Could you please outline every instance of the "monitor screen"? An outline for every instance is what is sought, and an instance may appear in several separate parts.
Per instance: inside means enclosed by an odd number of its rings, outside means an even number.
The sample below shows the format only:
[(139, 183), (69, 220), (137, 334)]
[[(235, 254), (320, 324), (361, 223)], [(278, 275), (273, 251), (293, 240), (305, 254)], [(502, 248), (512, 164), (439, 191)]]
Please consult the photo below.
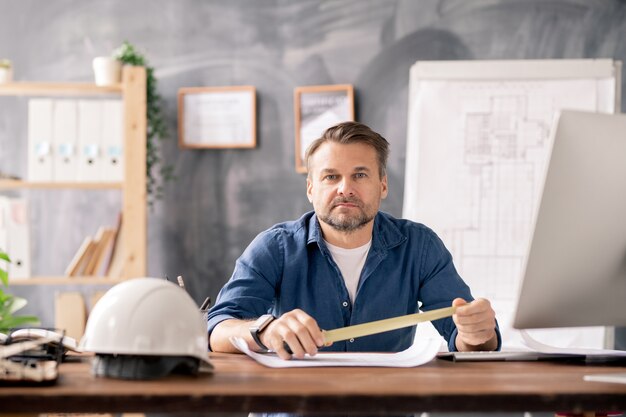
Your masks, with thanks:
[(554, 141), (540, 205), (536, 215), (534, 231), (528, 253), (513, 326), (518, 329), (587, 326), (626, 326), (626, 115), (614, 115), (573, 111), (562, 111), (552, 133)]

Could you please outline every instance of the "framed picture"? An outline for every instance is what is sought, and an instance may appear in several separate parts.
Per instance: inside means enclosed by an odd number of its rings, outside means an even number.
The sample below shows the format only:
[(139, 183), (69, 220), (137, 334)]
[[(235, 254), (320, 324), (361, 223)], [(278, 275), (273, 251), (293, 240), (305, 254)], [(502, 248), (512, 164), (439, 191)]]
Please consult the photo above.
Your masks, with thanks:
[(354, 121), (354, 90), (352, 85), (343, 84), (339, 85), (305, 86), (294, 89), (295, 128), (295, 166), (297, 172), (306, 173), (305, 153), (308, 147), (314, 140), (318, 139), (327, 128), (344, 121)]
[(216, 148), (254, 148), (256, 144), (256, 91), (254, 86), (230, 86), (226, 87), (199, 87), (181, 88), (178, 92), (178, 115), (179, 147), (189, 149)]

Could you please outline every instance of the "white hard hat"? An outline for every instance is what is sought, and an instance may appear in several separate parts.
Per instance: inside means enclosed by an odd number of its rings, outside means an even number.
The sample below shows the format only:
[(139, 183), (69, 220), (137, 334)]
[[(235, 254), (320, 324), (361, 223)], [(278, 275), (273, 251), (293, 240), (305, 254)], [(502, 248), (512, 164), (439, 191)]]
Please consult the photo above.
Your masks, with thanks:
[(90, 313), (80, 346), (83, 351), (96, 353), (92, 371), (97, 375), (134, 379), (146, 379), (159, 377), (174, 372), (196, 373), (201, 369), (211, 368), (208, 356), (208, 338), (206, 325), (203, 321), (201, 313), (193, 300), (185, 290), (166, 280), (154, 278), (137, 278), (115, 285), (99, 300)]

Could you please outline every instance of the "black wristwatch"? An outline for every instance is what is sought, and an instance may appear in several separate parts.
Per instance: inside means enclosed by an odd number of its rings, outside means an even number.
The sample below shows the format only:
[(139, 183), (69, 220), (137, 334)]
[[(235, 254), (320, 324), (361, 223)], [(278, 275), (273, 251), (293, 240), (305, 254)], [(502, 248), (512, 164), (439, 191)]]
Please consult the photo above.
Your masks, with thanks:
[(253, 339), (261, 349), (266, 351), (270, 350), (261, 342), (260, 335), (268, 326), (275, 318), (272, 314), (266, 314), (261, 316), (255, 321), (254, 321), (250, 327), (250, 332)]

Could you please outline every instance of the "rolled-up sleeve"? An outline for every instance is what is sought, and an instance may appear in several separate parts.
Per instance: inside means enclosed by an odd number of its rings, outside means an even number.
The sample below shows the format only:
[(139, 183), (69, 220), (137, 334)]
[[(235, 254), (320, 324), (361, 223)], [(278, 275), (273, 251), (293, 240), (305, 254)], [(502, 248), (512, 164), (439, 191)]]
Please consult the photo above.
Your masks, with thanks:
[[(458, 297), (462, 298), (469, 302), (474, 300), (469, 288), (459, 275), (453, 263), (452, 256), (438, 236), (431, 231), (425, 245), (422, 255), (421, 290), (423, 307), (425, 311), (451, 306), (453, 300)], [(437, 320), (431, 323), (447, 341), (449, 351), (457, 351), (455, 342), (458, 331), (454, 322), (451, 317)], [(498, 341), (497, 351), (501, 346), (501, 337), (497, 323), (495, 329)]]
[(217, 324), (228, 319), (253, 319), (269, 312), (272, 308), (275, 298), (276, 290), (280, 283), (283, 266), (283, 251), (280, 236), (282, 232), (278, 229), (271, 229), (258, 235), (247, 248), (237, 261), (232, 276), (220, 292), (213, 308), (209, 311), (207, 327), (209, 337)]

